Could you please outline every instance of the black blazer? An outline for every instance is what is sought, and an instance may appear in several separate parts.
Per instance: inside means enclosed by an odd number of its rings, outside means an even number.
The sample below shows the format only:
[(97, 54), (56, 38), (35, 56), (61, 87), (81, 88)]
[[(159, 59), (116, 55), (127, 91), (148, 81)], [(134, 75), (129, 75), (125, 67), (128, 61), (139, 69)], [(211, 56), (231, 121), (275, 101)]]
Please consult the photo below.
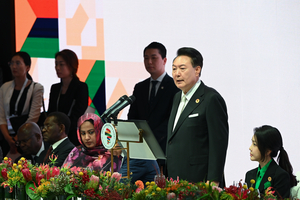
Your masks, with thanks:
[[(270, 186), (277, 191), (274, 195), (278, 196), (278, 192), (282, 198), (289, 198), (290, 196), (290, 188), (291, 190), (290, 182), (290, 178), (288, 173), (279, 166), (278, 166), (276, 162), (272, 159), (272, 160), (259, 186), (259, 188), (260, 194), (264, 195), (265, 194), (265, 190)], [(251, 183), (250, 184), (251, 179), (257, 180), (256, 179), (256, 174), (257, 176), (258, 167), (247, 172), (246, 175), (245, 182), (247, 183), (248, 187), (251, 187)], [(255, 185), (255, 184), (252, 186), (254, 189)], [(270, 182), (270, 184), (267, 183)]]
[(181, 92), (176, 94), (174, 98), (172, 110), (169, 121), (168, 128), (167, 153), (167, 168), (168, 176), (176, 180), (178, 175), (180, 179), (184, 179), (193, 182), (197, 182), (209, 180), (220, 182), (220, 186), (224, 187), (223, 178), (223, 174), (228, 143), (228, 120), (226, 104), (224, 100), (218, 92), (212, 88), (207, 87), (202, 81), (201, 83), (181, 114), (173, 132), (173, 128), (174, 122), (179, 104), (181, 100)]
[[(57, 100), (59, 96), (59, 94), (61, 90), (62, 83), (53, 84), (51, 87), (50, 96), (49, 100), (48, 113), (59, 111), (64, 113), (70, 117), (71, 123), (70, 129), (68, 135), (69, 138), (74, 145), (80, 145), (80, 144), (77, 137), (77, 122), (80, 116), (82, 116), (86, 110), (88, 106), (88, 87), (86, 83), (82, 82), (76, 77), (74, 77), (71, 82), (65, 94), (65, 98), (64, 99), (60, 99), (60, 104), (64, 105), (58, 109), (57, 104)], [(70, 111), (70, 115), (69, 114)]]
[[(54, 154), (54, 155), (58, 156), (56, 161), (55, 166), (60, 167), (61, 167), (64, 162), (66, 158), (74, 147), (75, 147), (73, 143), (67, 138), (53, 150), (52, 151), (50, 154), (50, 155)], [(43, 152), (40, 156), (40, 157), (45, 159), (45, 157), (47, 153), (47, 151), (43, 151)], [(45, 160), (44, 164), (48, 164), (50, 162), (49, 157)]]
[(148, 124), (161, 147), (164, 153), (166, 149), (167, 131), (167, 126), (169, 117), (171, 110), (174, 95), (180, 90), (175, 86), (173, 79), (167, 74), (166, 74), (162, 81), (151, 106), (148, 104), (149, 94), (150, 78), (136, 84), (134, 89), (133, 94), (136, 98), (135, 102), (131, 105), (129, 111), (128, 115), (128, 119), (147, 120)]

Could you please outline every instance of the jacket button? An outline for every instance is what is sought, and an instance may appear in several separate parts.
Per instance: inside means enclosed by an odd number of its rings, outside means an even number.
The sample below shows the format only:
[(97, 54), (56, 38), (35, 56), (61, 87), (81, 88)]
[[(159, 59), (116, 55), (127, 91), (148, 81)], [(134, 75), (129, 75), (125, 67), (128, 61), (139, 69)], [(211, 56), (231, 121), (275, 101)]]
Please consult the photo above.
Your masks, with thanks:
[(169, 145), (173, 142), (169, 141)]

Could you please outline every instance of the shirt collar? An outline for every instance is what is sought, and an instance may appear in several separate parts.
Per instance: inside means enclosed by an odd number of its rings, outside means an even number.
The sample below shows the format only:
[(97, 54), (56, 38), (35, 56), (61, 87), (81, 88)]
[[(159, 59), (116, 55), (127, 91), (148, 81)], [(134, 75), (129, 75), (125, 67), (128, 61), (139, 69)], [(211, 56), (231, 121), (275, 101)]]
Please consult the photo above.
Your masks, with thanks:
[(155, 80), (151, 77), (150, 78), (150, 82), (153, 81), (163, 82), (162, 81), (163, 79), (166, 74), (166, 70), (164, 73)]
[(39, 156), (40, 155), (43, 150), (44, 152), (45, 146), (44, 148), (44, 143), (43, 141), (40, 149), (36, 155), (34, 156)]
[(63, 141), (67, 139), (67, 137), (64, 138), (56, 142), (52, 145), (52, 146), (53, 151), (56, 147), (57, 149), (57, 145), (58, 147)]
[(194, 86), (185, 94), (184, 94), (183, 90), (182, 93), (181, 97), (185, 96), (187, 100), (188, 101), (189, 101), (200, 85), (201, 84), (201, 80), (199, 78), (198, 80)]

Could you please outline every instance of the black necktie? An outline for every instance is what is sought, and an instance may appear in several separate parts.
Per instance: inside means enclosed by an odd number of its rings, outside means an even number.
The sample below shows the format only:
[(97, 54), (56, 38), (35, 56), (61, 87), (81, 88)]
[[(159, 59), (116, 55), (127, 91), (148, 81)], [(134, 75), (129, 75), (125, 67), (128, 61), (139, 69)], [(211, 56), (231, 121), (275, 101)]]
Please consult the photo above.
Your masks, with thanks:
[(150, 94), (150, 103), (152, 103), (154, 99), (156, 90), (156, 84), (159, 82), (157, 81), (152, 81), (151, 80), (152, 86)]

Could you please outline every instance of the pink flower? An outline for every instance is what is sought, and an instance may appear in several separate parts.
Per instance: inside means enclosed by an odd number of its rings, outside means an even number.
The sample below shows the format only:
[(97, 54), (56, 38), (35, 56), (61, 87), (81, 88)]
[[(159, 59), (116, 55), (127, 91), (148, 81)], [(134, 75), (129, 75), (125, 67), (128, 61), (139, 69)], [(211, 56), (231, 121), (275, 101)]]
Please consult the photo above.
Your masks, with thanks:
[(93, 175), (90, 177), (90, 181), (94, 183), (94, 184), (98, 184), (99, 182), (99, 177), (94, 175)]
[(103, 189), (101, 185), (99, 185), (99, 190), (101, 191)]
[(75, 166), (70, 169), (70, 170), (77, 175), (81, 170), (81, 169), (82, 168), (78, 167)]
[(167, 194), (167, 199), (170, 200), (176, 198), (176, 194), (173, 192)]
[(115, 178), (118, 182), (121, 178), (122, 176), (123, 175), (117, 172), (114, 172), (111, 177), (111, 178)]
[(137, 188), (135, 192), (138, 193), (142, 190), (141, 188)]
[(223, 189), (216, 186), (212, 186), (212, 189), (215, 190), (219, 191), (219, 194), (222, 190)]
[(23, 176), (27, 182), (31, 181), (32, 179), (31, 173), (28, 168), (24, 168), (26, 169), (22, 169), (21, 171), (23, 175)]

